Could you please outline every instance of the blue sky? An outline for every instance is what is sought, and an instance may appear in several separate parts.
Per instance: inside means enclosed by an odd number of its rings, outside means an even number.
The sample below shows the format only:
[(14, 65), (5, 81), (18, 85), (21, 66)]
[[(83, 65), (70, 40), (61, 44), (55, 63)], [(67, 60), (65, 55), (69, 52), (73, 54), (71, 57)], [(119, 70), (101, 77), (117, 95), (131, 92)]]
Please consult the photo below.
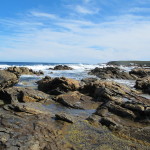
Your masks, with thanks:
[(94, 63), (105, 62), (113, 60), (150, 60), (150, 0), (1, 0), (0, 9), (0, 61), (14, 61), (51, 62)]

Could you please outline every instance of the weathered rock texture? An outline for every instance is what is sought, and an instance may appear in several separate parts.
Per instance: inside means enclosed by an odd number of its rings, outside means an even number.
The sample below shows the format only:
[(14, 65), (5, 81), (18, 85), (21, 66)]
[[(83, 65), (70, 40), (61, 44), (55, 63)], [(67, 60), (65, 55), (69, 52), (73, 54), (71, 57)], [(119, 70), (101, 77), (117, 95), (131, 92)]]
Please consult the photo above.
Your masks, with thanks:
[(119, 79), (127, 79), (132, 80), (138, 78), (134, 75), (130, 74), (127, 72), (125, 72), (125, 71), (118, 68), (112, 67), (100, 68), (96, 67), (96, 68), (90, 71), (89, 74), (94, 75), (95, 75), (100, 78), (103, 79), (107, 79), (111, 78), (116, 79), (114, 78)]
[(129, 73), (138, 77), (138, 78), (142, 78), (148, 76), (150, 76), (150, 69), (146, 68), (148, 69), (144, 68), (136, 68), (132, 70), (129, 72)]
[(72, 70), (74, 69), (66, 65), (59, 65), (55, 66), (53, 69), (51, 68), (49, 69), (55, 70)]
[(0, 91), (0, 99), (3, 100), (4, 103), (6, 104), (10, 104), (18, 102), (24, 102), (22, 103), (29, 102), (43, 102), (43, 103), (47, 101), (51, 102), (49, 101), (51, 101), (49, 97), (50, 96), (40, 91), (26, 88), (16, 87), (11, 87), (13, 88), (8, 88), (1, 90)]
[(7, 87), (11, 87), (17, 83), (18, 83), (18, 78), (14, 73), (10, 73), (10, 72), (4, 70), (0, 70), (0, 89), (7, 88)]
[(136, 83), (135, 88), (142, 90), (145, 94), (146, 93), (150, 94), (150, 76), (143, 78), (137, 80)]
[(66, 77), (57, 78), (45, 77), (45, 78), (37, 82), (38, 86), (38, 89), (44, 92), (51, 94), (57, 95), (65, 93), (70, 91), (74, 91), (78, 90), (78, 89), (80, 86), (79, 81), (73, 79), (65, 78)]
[(57, 127), (57, 123), (52, 123), (51, 114), (46, 111), (46, 110), (42, 109), (40, 105), (35, 103), (33, 103), (28, 104), (19, 104), (16, 106), (12, 106), (12, 105), (5, 107), (5, 109), (0, 108), (0, 149), (3, 150), (62, 150), (66, 149), (64, 141), (63, 143), (63, 138), (61, 135), (61, 133)]
[(8, 66), (7, 71), (14, 73), (19, 76), (22, 75), (35, 75), (33, 74), (37, 75), (41, 75), (45, 74), (41, 71), (33, 71), (33, 70), (26, 67), (9, 67)]
[(76, 91), (75, 92), (71, 92), (64, 94), (62, 94), (56, 97), (56, 101), (60, 103), (65, 106), (77, 109), (96, 109), (99, 105), (99, 103), (94, 101), (94, 99), (92, 97), (88, 96), (87, 96)]

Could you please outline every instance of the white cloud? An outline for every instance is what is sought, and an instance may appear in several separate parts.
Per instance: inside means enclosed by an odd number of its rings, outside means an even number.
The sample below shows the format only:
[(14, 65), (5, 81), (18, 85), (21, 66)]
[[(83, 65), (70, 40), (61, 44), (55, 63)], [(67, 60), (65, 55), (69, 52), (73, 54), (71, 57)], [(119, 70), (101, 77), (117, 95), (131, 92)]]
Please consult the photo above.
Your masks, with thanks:
[(84, 14), (95, 14), (99, 12), (99, 9), (95, 8), (96, 9), (89, 9), (85, 7), (78, 5), (77, 5), (75, 9), (76, 11), (76, 12)]
[[(27, 19), (30, 20), (30, 24), (24, 24), (25, 20), (22, 20), (21, 30), (20, 28), (21, 20), (14, 21), (8, 22), (13, 24), (19, 31), (14, 36), (6, 35), (0, 35), (0, 39), (2, 39), (0, 42), (0, 60), (7, 59), (11, 61), (36, 61), (59, 62), (87, 62), (91, 63), (104, 62), (112, 60), (127, 60), (131, 59), (148, 60), (150, 59), (150, 43), (149, 45), (150, 37), (150, 20), (143, 17), (138, 17), (133, 15), (131, 16), (124, 16), (116, 17), (112, 18), (110, 22), (97, 23), (97, 24), (89, 21), (66, 19), (61, 18), (57, 17), (57, 19), (52, 23), (60, 30), (53, 30), (56, 28), (49, 26), (39, 28), (38, 24), (45, 24), (42, 20), (36, 22), (32, 21), (33, 17)], [(42, 13), (35, 12), (38, 14), (34, 19)], [(93, 47), (99, 47), (99, 50), (96, 48)], [(31, 30), (31, 23), (33, 27)]]
[(38, 17), (43, 17), (52, 19), (56, 19), (58, 17), (56, 15), (48, 13), (40, 12), (32, 11), (29, 13), (33, 16)]

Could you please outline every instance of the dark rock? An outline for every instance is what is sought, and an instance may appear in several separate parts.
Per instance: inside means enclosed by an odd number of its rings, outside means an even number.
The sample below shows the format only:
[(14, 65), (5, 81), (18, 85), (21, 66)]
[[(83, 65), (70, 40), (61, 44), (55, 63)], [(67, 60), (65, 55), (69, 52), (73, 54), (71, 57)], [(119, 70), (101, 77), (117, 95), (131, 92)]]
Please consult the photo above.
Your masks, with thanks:
[(40, 105), (36, 103), (24, 104), (19, 104), (18, 102), (17, 106), (8, 106), (8, 110), (6, 110), (2, 108), (0, 108), (0, 149), (5, 150), (16, 150), (20, 149), (25, 150), (52, 150), (56, 149), (57, 150), (61, 150), (65, 149), (64, 145), (65, 145), (63, 138), (59, 133), (59, 129), (55, 128), (56, 124), (53, 123), (51, 117), (50, 113), (49, 113), (45, 110)]
[(138, 78), (142, 78), (148, 76), (150, 76), (150, 69), (148, 68), (134, 68), (136, 69), (132, 69), (129, 73), (132, 75), (134, 75), (138, 77)]
[(122, 107), (118, 105), (117, 105), (114, 103), (111, 102), (107, 104), (107, 109), (108, 107), (109, 112), (111, 112), (119, 116), (127, 118), (135, 119), (136, 117), (136, 116), (133, 111), (130, 110)]
[(67, 107), (69, 107), (77, 109), (96, 109), (98, 107), (99, 103), (96, 103), (93, 99), (92, 97), (88, 96), (87, 96), (76, 91), (72, 92), (71, 92), (64, 94), (62, 94), (56, 97), (56, 101)]
[(18, 78), (14, 73), (10, 73), (10, 72), (4, 70), (0, 70), (0, 89), (7, 88), (7, 87), (11, 87), (17, 83), (18, 83)]
[(56, 119), (59, 120), (65, 121), (70, 123), (74, 123), (75, 119), (74, 121), (73, 117), (65, 113), (58, 113), (60, 114), (55, 114)]
[[(150, 119), (149, 107), (145, 104), (140, 104), (137, 102), (119, 102), (121, 103), (111, 101), (110, 102), (106, 102), (106, 103), (98, 107), (95, 113), (97, 115), (98, 115), (102, 117), (108, 117), (106, 116), (114, 117), (112, 116), (114, 115), (119, 117), (120, 118), (126, 118), (132, 121), (136, 121), (145, 122), (142, 120), (149, 119)], [(121, 121), (120, 124), (122, 124)], [(113, 115), (111, 115), (112, 113)]]
[(122, 70), (116, 67), (112, 67), (100, 68), (96, 67), (96, 68), (90, 71), (89, 74), (94, 75), (95, 75), (100, 78), (103, 79), (109, 79), (111, 78), (116, 79), (114, 78), (121, 79), (127, 79), (131, 80), (136, 79), (136, 76), (132, 75), (129, 74), (129, 73)]
[(22, 103), (29, 102), (42, 102), (51, 101), (53, 100), (50, 100), (49, 95), (46, 94), (40, 91), (27, 88), (15, 87), (11, 88), (7, 88), (2, 90), (0, 90), (0, 95), (1, 101), (2, 99), (5, 104), (10, 104), (18, 102), (24, 102)]
[(110, 100), (115, 101), (124, 101), (123, 97), (124, 98), (129, 98), (129, 99), (139, 93), (134, 90), (122, 84), (116, 83), (118, 82), (108, 81), (101, 80), (97, 80), (93, 82), (91, 82), (87, 84), (81, 88), (81, 92), (86, 93), (95, 98), (99, 101), (106, 101)]
[(74, 69), (66, 65), (59, 65), (55, 66), (53, 69), (51, 68), (49, 69), (55, 70), (72, 70)]
[(7, 71), (17, 74), (15, 75), (35, 75), (33, 74), (38, 75), (43, 75), (44, 74), (43, 71), (39, 70), (41, 71), (33, 71), (33, 70), (26, 67), (9, 67), (8, 66)]
[(38, 89), (42, 91), (53, 95), (57, 95), (65, 93), (70, 91), (74, 91), (78, 89), (79, 89), (80, 86), (79, 81), (76, 80), (63, 77), (59, 78), (55, 78), (45, 77), (45, 78), (37, 82), (38, 86)]
[(136, 83), (135, 88), (142, 90), (145, 94), (146, 93), (150, 94), (150, 76), (143, 78), (137, 80)]
[(101, 117), (100, 123), (107, 126), (107, 127), (114, 126), (118, 126), (116, 127), (120, 126), (111, 118), (107, 117), (103, 117), (102, 119)]

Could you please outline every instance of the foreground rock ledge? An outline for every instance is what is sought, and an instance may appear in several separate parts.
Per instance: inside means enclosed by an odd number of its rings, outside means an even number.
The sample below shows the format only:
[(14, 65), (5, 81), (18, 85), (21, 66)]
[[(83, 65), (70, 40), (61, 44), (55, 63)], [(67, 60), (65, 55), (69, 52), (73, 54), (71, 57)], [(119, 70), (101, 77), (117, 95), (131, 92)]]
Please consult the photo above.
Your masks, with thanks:
[[(60, 114), (56, 114), (57, 120), (52, 119), (53, 114), (46, 109), (43, 108), (41, 104), (37, 103), (30, 103), (22, 104), (18, 103), (13, 105), (6, 105), (2, 108), (0, 108), (0, 149), (5, 150), (65, 150), (71, 150), (75, 149), (82, 150), (87, 150), (96, 149), (100, 150), (111, 149), (119, 150), (132, 149), (134, 146), (134, 149), (139, 149), (146, 150), (150, 148), (148, 142), (143, 143), (137, 140), (128, 139), (121, 136), (115, 136), (112, 132), (105, 128), (100, 124), (93, 124), (85, 120), (78, 120), (69, 115)], [(108, 119), (104, 121), (110, 122), (112, 120)], [(145, 136), (146, 135), (141, 135), (141, 138)], [(145, 127), (142, 133), (144, 133)]]

